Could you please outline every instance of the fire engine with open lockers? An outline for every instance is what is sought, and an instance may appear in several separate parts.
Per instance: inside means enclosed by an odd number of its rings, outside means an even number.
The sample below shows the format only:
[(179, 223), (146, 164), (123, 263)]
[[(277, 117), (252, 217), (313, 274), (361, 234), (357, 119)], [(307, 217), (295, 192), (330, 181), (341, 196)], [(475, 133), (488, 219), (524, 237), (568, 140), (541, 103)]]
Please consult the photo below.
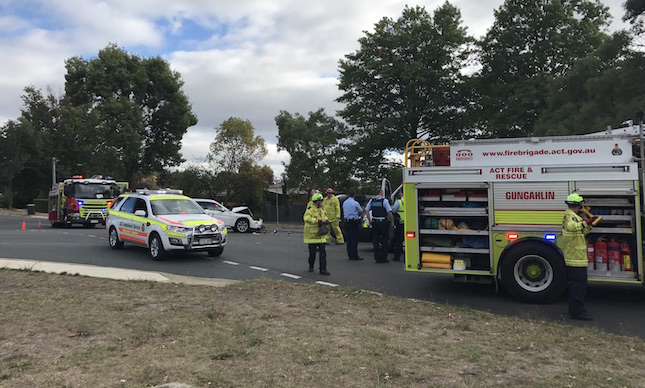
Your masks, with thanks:
[(405, 209), (405, 267), (407, 271), (452, 274), (458, 281), (500, 282), (511, 295), (524, 302), (537, 303), (552, 301), (562, 295), (567, 283), (567, 273), (562, 251), (562, 223), (567, 195), (574, 191), (583, 196), (586, 213), (601, 218), (588, 235), (588, 278), (590, 282), (610, 282), (643, 285), (642, 221), (641, 217), (643, 169), (638, 155), (642, 154), (642, 129), (634, 126), (587, 135), (451, 141), (449, 145), (433, 145), (425, 140), (411, 139), (406, 146), (403, 185)]

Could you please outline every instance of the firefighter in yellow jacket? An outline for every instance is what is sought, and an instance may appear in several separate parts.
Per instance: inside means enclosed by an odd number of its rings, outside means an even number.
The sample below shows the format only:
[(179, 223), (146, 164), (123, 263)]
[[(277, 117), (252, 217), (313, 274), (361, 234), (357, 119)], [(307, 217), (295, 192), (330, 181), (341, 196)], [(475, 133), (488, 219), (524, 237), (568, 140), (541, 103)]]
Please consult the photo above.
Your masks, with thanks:
[(576, 193), (573, 193), (566, 197), (566, 203), (569, 207), (565, 212), (562, 225), (563, 245), (564, 256), (570, 280), (570, 286), (568, 300), (568, 314), (572, 319), (589, 321), (593, 319), (591, 315), (586, 311), (584, 304), (587, 288), (587, 268), (588, 264), (587, 249), (587, 244), (585, 236), (591, 231), (593, 218), (584, 219), (578, 215), (583, 202), (583, 197)]
[(304, 243), (308, 244), (309, 252), (308, 262), (309, 264), (309, 272), (313, 272), (317, 250), (319, 253), (319, 270), (321, 275), (331, 275), (327, 270), (327, 265), (325, 245), (328, 243), (328, 234), (319, 235), (319, 229), (322, 224), (330, 225), (326, 215), (322, 207), (323, 197), (319, 192), (312, 195), (312, 203), (314, 204), (305, 211), (303, 218), (305, 224), (304, 229)]
[(341, 210), (340, 205), (338, 198), (334, 194), (333, 188), (328, 188), (326, 192), (326, 196), (323, 201), (322, 205), (325, 210), (327, 217), (329, 220), (332, 229), (336, 238), (336, 243), (340, 245), (344, 244), (344, 237), (340, 228), (339, 223), (341, 214)]

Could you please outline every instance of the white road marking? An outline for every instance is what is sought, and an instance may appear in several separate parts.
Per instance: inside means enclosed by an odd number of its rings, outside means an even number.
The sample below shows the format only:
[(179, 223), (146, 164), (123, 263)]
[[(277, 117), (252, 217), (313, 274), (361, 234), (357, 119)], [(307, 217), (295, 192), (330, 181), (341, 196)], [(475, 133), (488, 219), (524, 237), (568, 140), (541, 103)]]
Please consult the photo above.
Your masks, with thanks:
[(88, 237), (91, 237), (96, 238), (96, 236), (94, 235), (88, 235)]
[(224, 260), (221, 262), (231, 265), (239, 265), (239, 263), (225, 260)]
[(314, 283), (321, 285), (323, 285), (333, 287), (337, 287), (340, 285), (336, 284), (322, 281), (317, 281)]
[(250, 266), (249, 268), (260, 271), (268, 271), (268, 269), (266, 268), (258, 267), (254, 266)]
[(301, 276), (285, 273), (281, 273), (281, 276), (290, 277), (288, 278), (296, 279), (300, 279), (301, 277)]

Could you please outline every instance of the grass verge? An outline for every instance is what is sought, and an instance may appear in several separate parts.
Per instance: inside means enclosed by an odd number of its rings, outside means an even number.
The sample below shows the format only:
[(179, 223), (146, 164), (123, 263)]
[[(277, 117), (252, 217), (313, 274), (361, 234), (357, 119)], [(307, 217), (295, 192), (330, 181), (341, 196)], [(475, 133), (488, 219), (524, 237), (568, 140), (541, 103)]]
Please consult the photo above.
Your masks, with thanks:
[(199, 387), (414, 387), (521, 386), (536, 387), (641, 386), (645, 349), (643, 340), (557, 323), (496, 316), (481, 312), (427, 302), (408, 300), (358, 291), (273, 281), (250, 281), (219, 288), (203, 286), (120, 281), (23, 271), (0, 270), (0, 387), (147, 387), (175, 381)]

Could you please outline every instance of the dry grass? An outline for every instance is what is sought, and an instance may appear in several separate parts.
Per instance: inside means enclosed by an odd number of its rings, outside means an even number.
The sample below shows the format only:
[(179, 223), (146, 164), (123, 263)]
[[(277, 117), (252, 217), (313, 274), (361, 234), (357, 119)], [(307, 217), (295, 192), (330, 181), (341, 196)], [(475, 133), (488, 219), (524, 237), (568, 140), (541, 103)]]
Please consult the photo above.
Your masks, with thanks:
[(0, 387), (147, 387), (169, 382), (182, 382), (198, 387), (415, 387), (522, 386), (539, 387), (638, 386), (642, 384), (642, 367), (645, 363), (645, 346), (643, 340), (554, 323), (496, 316), (476, 311), (349, 290), (272, 281), (250, 281), (220, 288), (141, 282), (129, 282), (22, 271), (0, 270)]

